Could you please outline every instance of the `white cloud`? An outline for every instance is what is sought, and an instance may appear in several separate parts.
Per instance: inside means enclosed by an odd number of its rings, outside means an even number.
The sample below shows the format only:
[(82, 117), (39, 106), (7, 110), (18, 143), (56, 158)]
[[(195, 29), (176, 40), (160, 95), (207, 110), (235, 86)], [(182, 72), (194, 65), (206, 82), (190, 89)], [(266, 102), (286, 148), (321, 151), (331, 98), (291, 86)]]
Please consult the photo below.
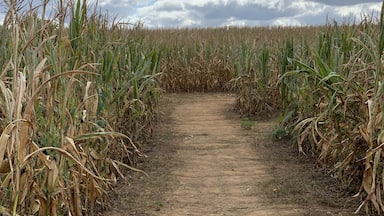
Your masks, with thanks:
[[(325, 23), (327, 18), (342, 21), (345, 16), (360, 16), (362, 12), (370, 14), (374, 11), (379, 11), (381, 7), (380, 0), (368, 1), (372, 3), (354, 4), (354, 0), (348, 5), (347, 0), (336, 1), (326, 0), (260, 0), (193, 0), (181, 0), (177, 1), (171, 0), (157, 0), (152, 4), (141, 7), (136, 10), (135, 14), (125, 17), (131, 20), (143, 20), (146, 26), (151, 27), (161, 26), (168, 27), (195, 27), (216, 26), (237, 25), (241, 26), (246, 25), (317, 25)], [(173, 19), (170, 15), (175, 16)]]
[(308, 14), (317, 14), (322, 12), (320, 11), (324, 11), (327, 7), (326, 5), (314, 2), (309, 1), (305, 1), (301, 0), (302, 1), (295, 1), (291, 3), (288, 7), (289, 9), (297, 11), (297, 15)]
[(304, 24), (298, 20), (294, 19), (296, 18), (281, 17), (283, 18), (278, 18), (272, 21), (272, 25), (275, 26), (300, 26)]
[(366, 3), (380, 3), (383, 1), (379, 0), (312, 0), (310, 1), (316, 2), (327, 5), (334, 6), (347, 6), (359, 4)]
[[(146, 27), (198, 27), (236, 25), (242, 26), (269, 25), (318, 25), (323, 24), (327, 21), (327, 17), (332, 20), (341, 21), (353, 17), (353, 20), (358, 21), (363, 14), (371, 14), (375, 10), (377, 15), (381, 8), (381, 0), (98, 0), (98, 6), (105, 12), (112, 16), (117, 16), (118, 20), (132, 22), (142, 21)], [(89, 4), (94, 4), (97, 0), (88, 0)], [(0, 13), (0, 18), (5, 15)]]
[(357, 4), (359, 5), (348, 6), (344, 6), (338, 7), (335, 9), (335, 13), (340, 16), (344, 17), (348, 17), (352, 16), (358, 18), (362, 16), (363, 15), (370, 15), (373, 13), (380, 11), (381, 7), (380, 4)]

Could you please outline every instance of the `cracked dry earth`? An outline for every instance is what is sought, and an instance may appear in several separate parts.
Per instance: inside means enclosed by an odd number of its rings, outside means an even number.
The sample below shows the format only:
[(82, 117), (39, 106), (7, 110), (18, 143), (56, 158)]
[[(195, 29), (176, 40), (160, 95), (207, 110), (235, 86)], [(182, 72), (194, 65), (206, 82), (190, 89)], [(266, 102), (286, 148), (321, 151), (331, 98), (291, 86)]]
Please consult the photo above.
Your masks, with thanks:
[(118, 188), (117, 193), (111, 197), (113, 207), (103, 215), (153, 215), (176, 216), (189, 215), (193, 216), (208, 215), (248, 215), (252, 216), (283, 215), (351, 215), (358, 204), (340, 189), (336, 180), (323, 173), (314, 164), (313, 159), (307, 158), (295, 152), (288, 142), (274, 141), (270, 135), (276, 120), (256, 121), (251, 130), (246, 130), (241, 127), (241, 117), (232, 110), (235, 97), (229, 94), (221, 93), (192, 93), (190, 94), (167, 94), (163, 100), (162, 109), (164, 113), (154, 135), (153, 141), (144, 147), (145, 154), (149, 157), (137, 165), (150, 176), (148, 177), (139, 173), (132, 173), (129, 183)]

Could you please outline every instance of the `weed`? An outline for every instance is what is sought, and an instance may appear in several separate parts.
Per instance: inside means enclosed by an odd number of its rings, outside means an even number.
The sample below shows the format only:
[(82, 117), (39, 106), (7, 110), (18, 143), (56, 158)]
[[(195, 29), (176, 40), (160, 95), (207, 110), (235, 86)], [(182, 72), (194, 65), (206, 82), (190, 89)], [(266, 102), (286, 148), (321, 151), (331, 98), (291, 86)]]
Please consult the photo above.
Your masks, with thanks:
[(251, 130), (254, 124), (254, 121), (247, 118), (243, 119), (241, 122), (241, 126), (242, 128), (247, 130)]

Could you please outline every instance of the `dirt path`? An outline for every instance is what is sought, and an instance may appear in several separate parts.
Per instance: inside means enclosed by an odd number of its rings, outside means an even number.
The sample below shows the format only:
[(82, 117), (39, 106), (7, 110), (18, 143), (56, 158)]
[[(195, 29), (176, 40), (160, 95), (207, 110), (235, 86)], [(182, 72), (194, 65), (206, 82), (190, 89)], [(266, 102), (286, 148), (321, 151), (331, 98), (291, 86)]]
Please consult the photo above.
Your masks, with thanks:
[(145, 148), (148, 159), (138, 166), (149, 174), (149, 178), (137, 173), (133, 174), (130, 185), (122, 187), (115, 199), (112, 211), (104, 215), (165, 215), (170, 216), (193, 215), (310, 215), (350, 215), (353, 210), (350, 206), (356, 204), (349, 200), (347, 196), (340, 193), (335, 180), (320, 173), (307, 158), (300, 157), (285, 143), (274, 141), (269, 137), (275, 121), (256, 121), (251, 130), (246, 130), (241, 127), (241, 118), (231, 110), (235, 98), (227, 94), (174, 94), (165, 96), (163, 123), (156, 130), (153, 142)]

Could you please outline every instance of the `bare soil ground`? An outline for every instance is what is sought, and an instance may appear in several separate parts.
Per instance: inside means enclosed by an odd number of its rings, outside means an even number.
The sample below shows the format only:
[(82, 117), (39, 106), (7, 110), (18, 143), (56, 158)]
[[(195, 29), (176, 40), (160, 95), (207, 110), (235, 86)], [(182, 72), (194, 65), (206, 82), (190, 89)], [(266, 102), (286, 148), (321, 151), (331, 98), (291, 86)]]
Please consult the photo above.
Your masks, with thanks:
[(342, 193), (336, 180), (322, 172), (314, 164), (313, 160), (299, 155), (288, 143), (274, 141), (270, 135), (275, 123), (274, 119), (266, 121), (256, 121), (249, 131), (241, 127), (241, 117), (231, 110), (235, 99), (232, 95), (221, 93), (194, 93), (192, 94), (167, 94), (164, 99), (162, 120), (156, 129), (153, 141), (144, 148), (148, 158), (139, 164), (139, 168), (146, 172), (149, 177), (139, 173), (133, 173), (129, 185), (123, 185), (112, 198), (113, 204), (111, 210), (103, 215), (165, 215), (169, 216), (196, 215), (250, 215), (254, 216), (273, 215), (351, 215), (357, 205), (356, 200), (352, 200), (350, 195)]

